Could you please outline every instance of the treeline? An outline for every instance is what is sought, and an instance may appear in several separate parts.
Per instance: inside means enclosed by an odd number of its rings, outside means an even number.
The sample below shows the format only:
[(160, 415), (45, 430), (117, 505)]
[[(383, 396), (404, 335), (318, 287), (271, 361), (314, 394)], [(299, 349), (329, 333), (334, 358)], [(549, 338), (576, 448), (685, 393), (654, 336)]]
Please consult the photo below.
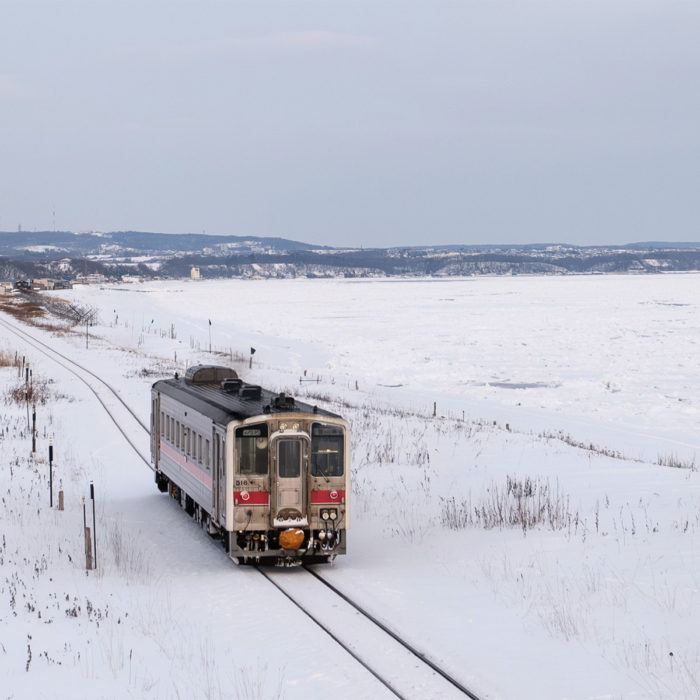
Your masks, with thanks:
[(690, 250), (641, 252), (585, 253), (577, 255), (560, 255), (543, 252), (516, 254), (492, 253), (437, 255), (428, 251), (417, 251), (413, 254), (390, 255), (386, 250), (362, 250), (357, 251), (326, 253), (302, 251), (285, 254), (256, 254), (220, 256), (187, 255), (169, 259), (162, 264), (160, 271), (161, 276), (176, 277), (188, 276), (192, 266), (199, 267), (202, 277), (238, 276), (249, 273), (252, 266), (268, 269), (274, 265), (303, 269), (324, 268), (338, 272), (364, 270), (389, 276), (409, 275), (418, 276), (469, 274), (579, 274), (599, 272), (632, 272), (691, 271), (700, 270), (700, 251)]
[(145, 279), (189, 277), (192, 267), (198, 267), (203, 278), (241, 277), (261, 276), (265, 277), (386, 276), (433, 276), (534, 274), (651, 273), (670, 271), (700, 271), (700, 250), (615, 251), (583, 250), (573, 254), (568, 252), (529, 251), (520, 253), (482, 252), (444, 252), (425, 249), (393, 251), (380, 249), (337, 252), (301, 251), (268, 254), (256, 253), (221, 255), (183, 254), (163, 259), (156, 270), (141, 262), (132, 264), (76, 258), (48, 261), (5, 258), (0, 257), (0, 280), (11, 281), (49, 277), (70, 280), (86, 275), (100, 274), (109, 279), (119, 279), (123, 276), (139, 276)]

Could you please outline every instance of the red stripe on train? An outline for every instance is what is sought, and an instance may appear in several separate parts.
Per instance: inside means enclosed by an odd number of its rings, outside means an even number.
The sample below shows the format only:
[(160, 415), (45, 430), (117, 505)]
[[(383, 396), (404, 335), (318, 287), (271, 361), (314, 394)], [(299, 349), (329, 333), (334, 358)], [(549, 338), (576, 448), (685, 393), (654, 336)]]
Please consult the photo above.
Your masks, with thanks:
[(320, 503), (327, 504), (339, 503), (344, 502), (345, 496), (345, 490), (334, 490), (324, 491), (316, 490), (311, 492), (311, 503), (316, 504)]
[(269, 493), (265, 491), (234, 491), (234, 504), (239, 505), (269, 505)]
[(208, 489), (212, 491), (212, 477), (207, 474), (204, 470), (200, 468), (170, 446), (161, 441), (160, 446), (161, 452), (167, 456), (196, 479), (204, 486)]

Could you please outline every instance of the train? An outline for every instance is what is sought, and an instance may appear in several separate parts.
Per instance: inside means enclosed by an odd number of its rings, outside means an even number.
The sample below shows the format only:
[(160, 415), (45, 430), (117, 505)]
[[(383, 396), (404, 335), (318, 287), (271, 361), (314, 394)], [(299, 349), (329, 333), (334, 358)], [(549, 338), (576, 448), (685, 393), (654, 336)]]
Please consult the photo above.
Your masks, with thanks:
[(220, 538), (231, 559), (238, 564), (271, 564), (286, 566), (333, 561), (337, 555), (346, 553), (349, 518), (350, 426), (341, 416), (283, 393), (276, 393), (244, 382), (232, 368), (216, 365), (195, 365), (183, 374), (154, 382), (151, 392), (151, 460), (158, 489), (167, 493), (214, 538)]

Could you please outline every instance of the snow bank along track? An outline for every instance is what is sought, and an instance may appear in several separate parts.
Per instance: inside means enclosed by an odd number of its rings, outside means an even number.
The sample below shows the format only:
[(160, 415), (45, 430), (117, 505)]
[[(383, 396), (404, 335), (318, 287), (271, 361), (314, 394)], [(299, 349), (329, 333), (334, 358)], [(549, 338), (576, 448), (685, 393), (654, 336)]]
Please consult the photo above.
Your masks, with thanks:
[[(475, 700), (480, 698), (431, 660), (422, 652), (407, 642), (365, 609), (311, 568), (303, 567), (309, 576), (302, 576), (299, 569), (272, 570), (259, 568), (259, 572), (308, 617), (312, 620), (392, 693), (398, 698), (431, 697), (466, 697)], [(149, 435), (149, 428), (126, 403), (112, 386), (98, 375), (15, 325), (0, 318), (0, 326), (57, 363), (85, 384), (97, 399), (127, 442), (143, 461), (151, 468), (150, 460), (146, 457), (128, 434), (121, 421), (127, 416)], [(84, 375), (89, 375), (122, 405), (118, 412)], [(360, 650), (369, 644), (372, 649), (380, 649), (382, 653), (363, 654)]]

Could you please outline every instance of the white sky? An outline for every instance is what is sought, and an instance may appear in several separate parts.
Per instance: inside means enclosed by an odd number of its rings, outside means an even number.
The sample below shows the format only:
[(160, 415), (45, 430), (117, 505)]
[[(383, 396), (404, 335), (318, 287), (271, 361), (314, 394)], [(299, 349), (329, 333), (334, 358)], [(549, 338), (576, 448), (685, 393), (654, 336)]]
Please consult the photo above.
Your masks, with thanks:
[(0, 9), (0, 230), (41, 229), (57, 229), (137, 230), (278, 236), (331, 245), (377, 245), (559, 241), (587, 243), (700, 240), (700, 4), (690, 0), (453, 1), (361, 0), (344, 3), (314, 0), (143, 2), (4, 0)]

